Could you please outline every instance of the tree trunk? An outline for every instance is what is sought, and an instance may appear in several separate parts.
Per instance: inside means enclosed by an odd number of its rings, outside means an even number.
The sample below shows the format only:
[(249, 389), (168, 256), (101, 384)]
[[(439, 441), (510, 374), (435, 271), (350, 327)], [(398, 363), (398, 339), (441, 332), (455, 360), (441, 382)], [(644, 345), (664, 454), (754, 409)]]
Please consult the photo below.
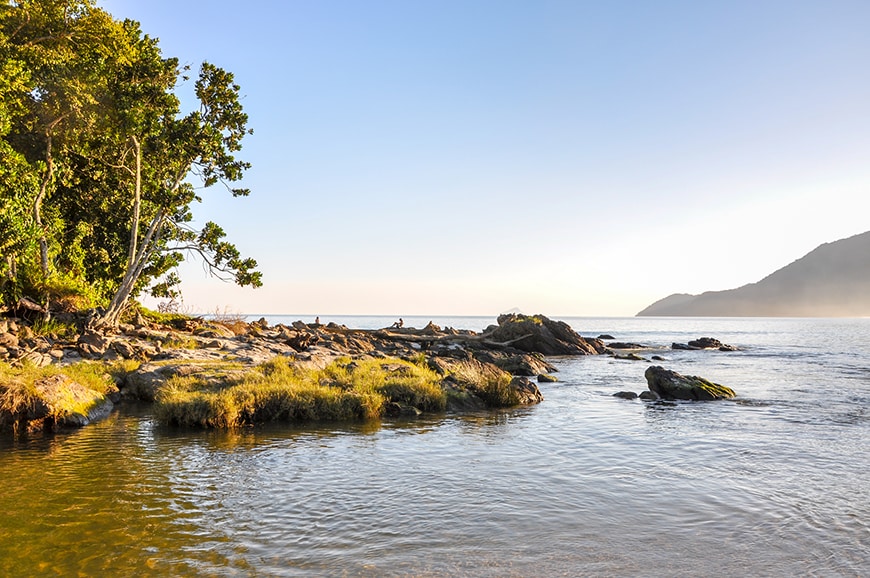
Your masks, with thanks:
[(118, 289), (105, 313), (98, 317), (90, 324), (93, 329), (105, 329), (117, 327), (122, 312), (142, 272), (153, 254), (161, 235), (165, 216), (165, 212), (162, 208), (153, 219), (134, 259), (132, 265), (128, 267)]
[[(45, 228), (42, 221), (41, 210), (43, 202), (47, 194), (48, 188), (53, 178), (54, 170), (54, 165), (52, 151), (52, 137), (51, 137), (50, 129), (46, 131), (46, 149), (45, 153), (46, 167), (44, 177), (41, 184), (40, 189), (34, 201), (32, 210), (34, 221), (39, 231), (40, 262), (42, 275), (42, 282), (46, 284), (49, 274), (48, 242)], [(44, 318), (47, 322), (50, 318), (49, 297), (47, 289), (43, 296), (45, 309)]]
[(141, 148), (139, 140), (134, 135), (131, 139), (133, 143), (135, 151), (135, 171), (134, 175), (135, 179), (134, 191), (133, 212), (130, 237), (130, 244), (128, 254), (128, 269), (133, 267), (138, 248), (138, 235), (141, 205)]

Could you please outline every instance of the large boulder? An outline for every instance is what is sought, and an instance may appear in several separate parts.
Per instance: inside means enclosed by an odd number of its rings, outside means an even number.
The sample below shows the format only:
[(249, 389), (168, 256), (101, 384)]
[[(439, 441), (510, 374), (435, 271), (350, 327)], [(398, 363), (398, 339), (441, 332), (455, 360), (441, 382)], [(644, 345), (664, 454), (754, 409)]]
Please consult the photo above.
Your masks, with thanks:
[(512, 378), (510, 386), (516, 393), (519, 405), (530, 405), (540, 403), (545, 399), (536, 384), (532, 382), (526, 377), (518, 376)]
[(648, 389), (660, 399), (675, 400), (691, 400), (704, 401), (733, 398), (737, 395), (732, 389), (712, 382), (699, 376), (684, 376), (674, 371), (657, 366), (650, 366), (644, 374), (648, 384)]
[(498, 317), (498, 326), (489, 328), (484, 335), (489, 341), (507, 344), (526, 352), (534, 352), (546, 355), (592, 355), (602, 353), (607, 349), (599, 339), (584, 339), (565, 322), (551, 320), (543, 315), (528, 316), (520, 314), (506, 314)]

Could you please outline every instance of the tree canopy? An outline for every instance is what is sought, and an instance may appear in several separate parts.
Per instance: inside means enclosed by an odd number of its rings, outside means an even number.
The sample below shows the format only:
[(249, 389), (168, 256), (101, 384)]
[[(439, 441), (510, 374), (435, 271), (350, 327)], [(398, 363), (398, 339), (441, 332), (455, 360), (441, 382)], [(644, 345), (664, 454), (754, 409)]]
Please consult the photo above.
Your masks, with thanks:
[(0, 252), (0, 298), (9, 306), (25, 295), (41, 300), (49, 312), (71, 306), (63, 297), (76, 296), (81, 304), (103, 307), (97, 325), (114, 325), (129, 300), (147, 289), (157, 296), (174, 296), (178, 279), (173, 269), (188, 255), (196, 253), (219, 278), (254, 287), (262, 285), (255, 260), (243, 257), (215, 222), (195, 229), (192, 206), (217, 184), (234, 196), (247, 196), (249, 190), (235, 187), (250, 165), (236, 157), (244, 137), (250, 133), (233, 75), (212, 64), (202, 63), (194, 80), (198, 109), (184, 112), (175, 91), (180, 83), (188, 81), (188, 70), (174, 58), (163, 57), (157, 40), (143, 33), (136, 21), (116, 19), (89, 0), (7, 0), (0, 2)]

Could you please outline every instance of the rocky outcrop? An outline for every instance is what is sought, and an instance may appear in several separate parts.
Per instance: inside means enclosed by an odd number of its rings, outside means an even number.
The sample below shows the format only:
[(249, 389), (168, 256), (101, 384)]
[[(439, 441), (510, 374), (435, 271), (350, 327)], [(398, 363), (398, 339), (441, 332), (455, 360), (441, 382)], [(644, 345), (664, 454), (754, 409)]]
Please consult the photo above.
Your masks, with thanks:
[(703, 337), (690, 341), (686, 344), (678, 343), (672, 343), (672, 349), (677, 350), (716, 350), (728, 352), (738, 351), (737, 347), (723, 343), (717, 339), (709, 337)]
[[(237, 320), (225, 326), (222, 322), (193, 319), (188, 323), (178, 319), (167, 325), (149, 324), (141, 315), (132, 323), (119, 325), (117, 332), (86, 330), (72, 340), (34, 334), (25, 320), (0, 319), (0, 358), (16, 366), (26, 363), (39, 366), (89, 360), (98, 361), (137, 360), (143, 364), (119, 382), (124, 399), (158, 400), (161, 389), (174, 378), (189, 377), (205, 384), (226, 385), (261, 363), (283, 356), (299, 368), (323, 368), (338, 359), (396, 358), (418, 362), (423, 356), (433, 368), (441, 368), (449, 410), (470, 410), (541, 402), (543, 396), (537, 385), (527, 378), (548, 382), (557, 370), (544, 355), (588, 355), (608, 352), (600, 340), (583, 338), (567, 324), (540, 316), (511, 315), (499, 317), (499, 324), (482, 333), (440, 327), (431, 322), (422, 329), (399, 327), (376, 330), (356, 330), (332, 323), (325, 325), (296, 322), (289, 326), (279, 324), (272, 326), (264, 319), (248, 324)], [(52, 417), (58, 425), (84, 424), (98, 415), (87, 411), (61, 416), (46, 403), (27, 408), (23, 415), (28, 423)], [(60, 389), (68, 388), (73, 396), (85, 395), (68, 381), (56, 382)], [(405, 416), (411, 413), (393, 406), (389, 411)], [(18, 419), (6, 415), (6, 421)]]
[(498, 326), (492, 326), (484, 333), (484, 337), (492, 342), (508, 344), (517, 349), (528, 352), (535, 352), (550, 356), (569, 355), (592, 355), (604, 353), (606, 348), (601, 340), (583, 338), (565, 322), (551, 320), (542, 315), (530, 316), (519, 314), (507, 314), (497, 317)]
[(657, 366), (651, 366), (646, 370), (645, 375), (649, 391), (656, 395), (656, 399), (709, 401), (713, 400), (733, 398), (737, 395), (732, 389), (712, 382), (704, 378), (696, 376), (684, 376), (674, 371)]

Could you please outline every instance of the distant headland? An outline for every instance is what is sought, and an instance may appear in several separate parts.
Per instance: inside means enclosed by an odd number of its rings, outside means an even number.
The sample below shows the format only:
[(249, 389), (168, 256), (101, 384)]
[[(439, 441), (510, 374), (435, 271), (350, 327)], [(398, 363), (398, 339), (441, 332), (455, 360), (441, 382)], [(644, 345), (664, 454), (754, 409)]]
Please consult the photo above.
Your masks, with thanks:
[(705, 292), (699, 295), (673, 294), (652, 304), (638, 313), (637, 316), (827, 317), (859, 317), (870, 316), (870, 231), (848, 238), (821, 245), (806, 255), (757, 282), (731, 290)]

